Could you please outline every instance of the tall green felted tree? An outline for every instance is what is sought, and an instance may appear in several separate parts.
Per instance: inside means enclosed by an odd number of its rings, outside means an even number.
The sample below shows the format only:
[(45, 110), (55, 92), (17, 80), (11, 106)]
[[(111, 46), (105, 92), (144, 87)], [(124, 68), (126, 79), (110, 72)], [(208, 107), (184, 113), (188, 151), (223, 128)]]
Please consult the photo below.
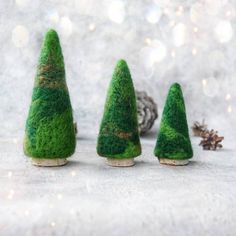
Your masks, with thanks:
[(162, 117), (159, 134), (158, 135), (156, 145), (154, 152), (155, 156), (159, 157), (160, 163), (164, 164), (179, 165), (184, 165), (188, 163), (188, 159), (192, 158), (193, 152), (189, 135), (188, 127), (187, 123), (185, 105), (183, 96), (181, 88), (179, 84), (176, 83), (171, 86), (168, 94), (163, 112)]
[(62, 165), (66, 163), (66, 158), (73, 154), (75, 149), (76, 143), (71, 103), (65, 77), (64, 61), (59, 39), (57, 32), (51, 29), (47, 32), (42, 46), (37, 69), (32, 97), (32, 101), (29, 112), (25, 130), (24, 151), (27, 156), (32, 157), (33, 164), (47, 166)]
[(126, 62), (123, 60), (119, 60), (114, 71), (108, 92), (99, 134), (97, 142), (97, 153), (103, 157), (107, 157), (108, 164), (114, 166), (130, 166), (134, 164), (133, 158), (139, 156), (141, 153), (141, 147), (139, 137), (137, 117), (136, 98), (132, 80), (129, 69)]

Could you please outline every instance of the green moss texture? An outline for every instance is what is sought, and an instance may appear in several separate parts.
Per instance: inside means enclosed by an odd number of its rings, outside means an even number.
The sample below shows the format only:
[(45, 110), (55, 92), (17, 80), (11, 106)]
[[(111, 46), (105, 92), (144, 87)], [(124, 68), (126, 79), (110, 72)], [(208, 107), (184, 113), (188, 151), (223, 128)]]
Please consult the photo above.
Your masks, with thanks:
[(131, 158), (139, 156), (141, 153), (141, 147), (139, 138), (137, 116), (136, 100), (135, 93), (132, 80), (129, 69), (126, 62), (123, 60), (118, 61), (118, 62), (114, 72), (112, 78), (108, 92), (99, 134), (97, 142), (97, 152), (100, 156), (118, 159)]
[(155, 156), (159, 158), (167, 158), (171, 159), (178, 160), (190, 159), (193, 155), (193, 154), (188, 128), (186, 116), (185, 105), (183, 96), (181, 88), (179, 84), (175, 83), (171, 87), (169, 91), (163, 112), (162, 117), (159, 134), (158, 135), (156, 145), (154, 152)]
[(27, 156), (38, 158), (64, 158), (68, 157), (74, 153), (76, 142), (73, 121), (72, 109), (68, 89), (66, 83), (65, 76), (64, 61), (59, 39), (57, 33), (51, 29), (46, 34), (42, 47), (37, 70), (32, 97), (32, 100), (26, 124), (24, 146), (24, 151)]

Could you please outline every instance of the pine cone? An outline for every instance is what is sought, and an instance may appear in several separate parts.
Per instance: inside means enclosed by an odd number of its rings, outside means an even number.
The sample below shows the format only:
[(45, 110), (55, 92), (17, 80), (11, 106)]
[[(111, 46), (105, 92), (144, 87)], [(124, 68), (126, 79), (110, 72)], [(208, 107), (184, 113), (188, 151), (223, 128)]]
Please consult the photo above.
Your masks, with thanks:
[(137, 106), (138, 114), (138, 122), (140, 135), (144, 134), (145, 133), (150, 130), (153, 125), (155, 121), (158, 117), (158, 114), (157, 105), (151, 97), (149, 97), (145, 91), (136, 91)]
[(204, 120), (203, 119), (202, 123), (201, 123), (197, 121), (195, 121), (192, 127), (191, 126), (194, 136), (201, 137), (201, 134), (206, 131), (207, 131), (207, 125), (206, 125)]
[(209, 131), (208, 130), (202, 133), (201, 134), (202, 140), (199, 145), (203, 147), (204, 150), (216, 150), (217, 148), (221, 148), (223, 147), (222, 144), (219, 143), (225, 138), (222, 136), (218, 136), (218, 132), (213, 130)]

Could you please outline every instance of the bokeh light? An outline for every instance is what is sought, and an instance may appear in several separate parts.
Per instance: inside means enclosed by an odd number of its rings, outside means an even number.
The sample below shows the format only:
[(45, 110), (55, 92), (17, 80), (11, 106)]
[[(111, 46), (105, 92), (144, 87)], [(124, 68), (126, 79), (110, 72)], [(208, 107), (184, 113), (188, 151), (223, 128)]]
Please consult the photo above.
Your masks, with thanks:
[(161, 8), (156, 5), (151, 5), (153, 6), (149, 6), (146, 12), (146, 20), (150, 23), (152, 24), (156, 24), (160, 19), (162, 15), (162, 11)]
[(173, 37), (175, 46), (179, 47), (185, 44), (187, 39), (187, 29), (185, 25), (186, 24), (180, 23), (178, 23), (173, 29)]
[(68, 37), (72, 34), (73, 28), (72, 22), (71, 21), (69, 17), (65, 16), (61, 18), (60, 23), (60, 28), (61, 32), (64, 37)]
[(226, 20), (220, 20), (215, 29), (215, 32), (216, 36), (220, 43), (225, 43), (229, 42), (232, 38), (233, 34), (233, 30), (232, 26), (230, 22)]
[(125, 5), (123, 1), (119, 0), (113, 0), (115, 1), (111, 1), (108, 7), (108, 16), (110, 20), (116, 23), (120, 24), (124, 21), (125, 15)]
[(28, 30), (25, 26), (19, 25), (15, 27), (12, 32), (12, 41), (16, 47), (20, 48), (26, 46), (28, 44), (29, 40), (29, 34)]
[(16, 4), (20, 7), (24, 7), (28, 5), (30, 1), (31, 0), (15, 0)]

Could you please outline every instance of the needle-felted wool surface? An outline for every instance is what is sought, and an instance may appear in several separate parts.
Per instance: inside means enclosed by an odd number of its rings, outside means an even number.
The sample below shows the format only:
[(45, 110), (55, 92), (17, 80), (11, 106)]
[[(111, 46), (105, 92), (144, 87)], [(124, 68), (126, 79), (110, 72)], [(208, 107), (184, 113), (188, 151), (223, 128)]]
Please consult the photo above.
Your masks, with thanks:
[(118, 62), (113, 75), (108, 92), (99, 134), (97, 142), (97, 153), (101, 156), (112, 158), (120, 159), (125, 158), (132, 158), (137, 156), (141, 154), (141, 147), (139, 137), (137, 115), (136, 100), (135, 93), (132, 80), (129, 69), (126, 62), (123, 60), (118, 61)]
[(160, 129), (157, 140), (156, 145), (154, 152), (155, 156), (162, 158), (166, 158), (178, 160), (182, 160), (192, 158), (193, 154), (191, 143), (189, 136), (188, 126), (187, 123), (185, 105), (183, 96), (181, 88), (179, 84), (175, 83), (170, 88), (166, 101), (161, 120)]
[(73, 118), (71, 104), (68, 89), (66, 83), (65, 76), (64, 61), (58, 35), (54, 30), (49, 30), (46, 35), (42, 46), (33, 92), (31, 104), (26, 124), (24, 146), (24, 151), (27, 156), (38, 158), (66, 158), (74, 153), (76, 143), (75, 140), (75, 133), (73, 123)]

